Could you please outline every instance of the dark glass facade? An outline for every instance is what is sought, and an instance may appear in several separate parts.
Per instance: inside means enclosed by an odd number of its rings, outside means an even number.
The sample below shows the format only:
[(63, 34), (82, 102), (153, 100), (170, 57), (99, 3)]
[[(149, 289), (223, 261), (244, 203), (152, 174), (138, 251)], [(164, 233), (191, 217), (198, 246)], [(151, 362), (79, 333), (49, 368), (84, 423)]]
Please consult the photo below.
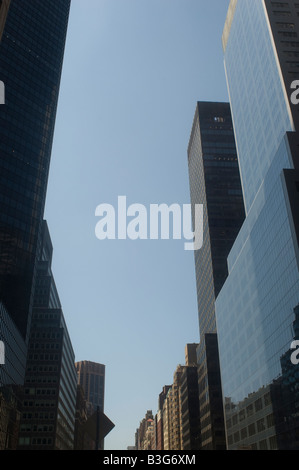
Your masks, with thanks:
[(70, 450), (74, 449), (75, 414), (77, 391), (77, 376), (75, 366), (75, 358), (51, 269), (52, 254), (53, 250), (47, 224), (44, 220), (39, 253), (40, 257), (38, 264), (35, 294), (27, 361), (18, 447), (19, 449)]
[(240, 177), (230, 107), (228, 103), (221, 103), (199, 102), (197, 104), (188, 151), (188, 159), (191, 201), (192, 207), (196, 204), (204, 204), (204, 236), (202, 249), (195, 251), (195, 263), (200, 335), (216, 331), (215, 300), (228, 274), (227, 261), (228, 254), (239, 231), (245, 216)]
[(0, 76), (5, 85), (6, 104), (0, 108), (0, 299), (19, 330), (23, 338), (27, 338), (33, 299), (33, 287), (38, 239), (40, 233), (44, 208), (54, 127), (70, 5), (70, 0), (60, 0), (46, 1), (32, 0), (25, 2), (21, 0), (13, 0), (10, 5), (4, 31), (0, 45)]
[(24, 381), (27, 348), (24, 340), (20, 334), (13, 321), (3, 305), (0, 302), (0, 320), (1, 332), (0, 339), (4, 345), (4, 364), (0, 363), (0, 450), (16, 448), (18, 436), (21, 406), (22, 388)]
[[(228, 274), (227, 261), (228, 254), (239, 231), (245, 216), (241, 185), (232, 120), (229, 103), (198, 102), (196, 108), (191, 135), (188, 148), (188, 160), (191, 200), (192, 208), (196, 204), (203, 204), (203, 245), (201, 249), (195, 252), (195, 266), (200, 336), (200, 341), (197, 351), (199, 386), (201, 433), (201, 449), (225, 449), (225, 438), (223, 408), (214, 402), (210, 393), (208, 379), (209, 373), (216, 374), (217, 365), (212, 371), (208, 371), (207, 354), (207, 343), (210, 343), (210, 338), (206, 338), (207, 334), (216, 333), (215, 301)], [(218, 363), (218, 400), (221, 396), (220, 373)], [(214, 351), (217, 355), (217, 349), (214, 344)], [(214, 389), (213, 396), (217, 393)]]
[(74, 446), (75, 414), (77, 384), (74, 363), (75, 358), (62, 311), (61, 309), (46, 309), (38, 308), (33, 311), (32, 324), (28, 352), (20, 428), (18, 445), (18, 449), (43, 450), (72, 450)]
[(5, 104), (0, 106), (0, 302), (1, 308), (0, 339), (5, 344), (6, 360), (0, 371), (1, 400), (0, 429), (1, 448), (16, 448), (22, 396), (21, 386), (24, 382), (26, 358), (34, 296), (37, 263), (49, 168), (56, 112), (70, 5), (70, 0), (38, 1), (0, 0), (0, 78), (5, 88)]

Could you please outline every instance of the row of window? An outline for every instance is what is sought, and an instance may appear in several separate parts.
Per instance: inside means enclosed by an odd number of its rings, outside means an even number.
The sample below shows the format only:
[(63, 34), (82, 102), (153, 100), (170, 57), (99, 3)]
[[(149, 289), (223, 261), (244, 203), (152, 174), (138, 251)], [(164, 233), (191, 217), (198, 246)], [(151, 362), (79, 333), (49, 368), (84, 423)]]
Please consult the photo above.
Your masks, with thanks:
[(27, 372), (56, 372), (58, 371), (58, 367), (56, 366), (51, 366), (45, 365), (43, 366), (30, 366), (27, 368)]
[(38, 433), (47, 432), (53, 432), (54, 428), (54, 427), (51, 423), (50, 425), (46, 424), (41, 425), (41, 424), (38, 425), (34, 424), (34, 425), (27, 423), (29, 424), (22, 424), (20, 427), (20, 432), (40, 432)]
[(54, 343), (55, 342), (51, 343), (31, 343), (29, 347), (31, 349), (47, 349), (45, 350), (54, 349), (59, 349), (60, 345), (59, 343)]
[(31, 384), (38, 383), (49, 383), (47, 384), (54, 383), (54, 384), (58, 383), (58, 378), (55, 376), (46, 376), (42, 377), (27, 377), (26, 379), (26, 383), (33, 383)]
[[(54, 412), (36, 412), (31, 414), (32, 419), (39, 420), (54, 420), (56, 415)], [(27, 407), (32, 407), (34, 406), (34, 402), (32, 401), (24, 401), (23, 404), (24, 407), (29, 408)], [(27, 417), (28, 413), (23, 413), (23, 418), (27, 419)]]
[(28, 358), (30, 361), (39, 361), (37, 360), (44, 361), (49, 361), (47, 360), (54, 361), (59, 361), (60, 357), (58, 354), (30, 354), (29, 353)]
[(59, 332), (46, 333), (32, 332), (30, 336), (31, 339), (57, 339), (61, 338), (61, 333)]
[(56, 388), (47, 388), (49, 389), (43, 388), (26, 388), (25, 391), (25, 395), (56, 395)]
[(19, 444), (20, 446), (33, 445), (52, 445), (53, 443), (53, 439), (51, 438), (38, 438), (20, 437), (19, 440)]
[[(55, 400), (48, 401), (42, 400), (37, 400), (33, 402), (30, 402), (24, 401), (24, 403), (28, 403), (28, 406), (33, 406), (36, 408), (40, 408), (38, 407), (45, 408), (53, 408), (57, 405)], [(33, 417), (33, 413), (28, 413), (24, 412), (23, 415), (23, 419), (32, 419)]]

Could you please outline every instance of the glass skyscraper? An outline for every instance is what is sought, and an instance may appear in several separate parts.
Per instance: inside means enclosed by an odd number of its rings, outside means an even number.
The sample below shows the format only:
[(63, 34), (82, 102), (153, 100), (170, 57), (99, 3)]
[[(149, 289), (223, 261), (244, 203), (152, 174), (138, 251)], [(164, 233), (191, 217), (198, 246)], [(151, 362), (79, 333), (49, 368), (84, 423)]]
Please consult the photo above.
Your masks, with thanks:
[(227, 265), (227, 256), (239, 231), (245, 216), (238, 162), (231, 115), (229, 103), (198, 102), (197, 104), (188, 149), (188, 162), (191, 200), (192, 208), (196, 204), (203, 204), (203, 247), (195, 252), (195, 266), (200, 336), (200, 341), (197, 352), (199, 388), (201, 436), (201, 449), (225, 449), (225, 435), (216, 329), (215, 300), (228, 274)]
[[(223, 35), (225, 66), (237, 147), (246, 214), (246, 218), (228, 258), (229, 275), (216, 300), (216, 314), (227, 439), (228, 449), (299, 449), (298, 398), (296, 393), (290, 393), (296, 372), (291, 366), (286, 367), (285, 363), (294, 335), (295, 309), (299, 302), (298, 239), (299, 190), (298, 153), (298, 109), (290, 100), (292, 82), (297, 76), (299, 64), (299, 4), (293, 1), (276, 2), (268, 0), (231, 0)], [(291, 368), (293, 376), (284, 372)]]
[(5, 364), (0, 366), (0, 448), (16, 448), (18, 425), (20, 417), (20, 393), (24, 380), (27, 349), (33, 304), (38, 255), (42, 225), (56, 112), (70, 6), (70, 0), (11, 0), (1, 0), (0, 5), (0, 77), (5, 87), (5, 104), (0, 105), (0, 320), (0, 339), (5, 345)]
[(5, 103), (0, 110), (0, 299), (22, 336), (26, 341), (33, 299), (33, 289), (38, 240), (41, 230), (48, 176), (56, 112), (70, 4), (70, 0), (36, 1), (13, 0), (10, 4), (0, 47), (0, 76), (5, 85)]

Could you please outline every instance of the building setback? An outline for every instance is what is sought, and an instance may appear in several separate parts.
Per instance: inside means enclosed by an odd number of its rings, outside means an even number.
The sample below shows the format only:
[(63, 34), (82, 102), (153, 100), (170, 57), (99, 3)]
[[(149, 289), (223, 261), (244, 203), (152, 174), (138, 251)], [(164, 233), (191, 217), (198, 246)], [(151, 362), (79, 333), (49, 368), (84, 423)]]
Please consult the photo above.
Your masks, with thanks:
[(299, 4), (292, 0), (277, 2), (266, 0), (231, 0), (223, 34), (223, 44), (226, 75), (234, 126), (246, 213), (246, 218), (228, 257), (229, 275), (216, 300), (216, 312), (221, 374), (228, 449), (298, 449), (297, 395), (292, 387), (294, 370), (288, 355), (294, 336), (294, 310), (299, 302), (299, 168), (298, 105), (291, 99), (293, 91), (292, 82), (298, 78), (299, 30)]
[(52, 245), (47, 225), (44, 220), (40, 250), (40, 257), (37, 272), (36, 287), (28, 350), (19, 437), (18, 448), (36, 450), (72, 450), (74, 446), (75, 416), (77, 385), (77, 377), (74, 362), (75, 358), (51, 269), (52, 253)]
[[(0, 105), (0, 299), (1, 311), (5, 321), (0, 323), (0, 338), (5, 344), (8, 359), (5, 365), (1, 366), (0, 385), (0, 393), (1, 407), (7, 411), (0, 414), (0, 439), (6, 448), (12, 448), (16, 441), (11, 430), (17, 425), (20, 414), (20, 400), (18, 391), (24, 383), (27, 347), (29, 337), (37, 266), (39, 238), (41, 234), (52, 143), (70, 6), (70, 0), (54, 0), (50, 2), (35, 0), (25, 2), (21, 0), (2, 0), (0, 6), (0, 76), (5, 88), (5, 105)], [(10, 417), (10, 424), (7, 428), (8, 409)]]
[[(207, 339), (206, 335), (214, 334), (214, 343), (217, 342), (216, 329), (215, 302), (228, 274), (227, 257), (245, 217), (243, 199), (232, 120), (229, 103), (198, 102), (196, 107), (191, 134), (188, 147), (188, 162), (191, 202), (193, 210), (196, 204), (203, 204), (203, 247), (195, 252), (195, 268), (197, 293), (200, 341), (197, 351), (201, 431), (201, 448), (208, 450), (224, 449), (226, 446), (219, 363), (216, 344), (211, 345), (211, 335)], [(214, 361), (207, 362), (209, 346), (216, 355)], [(215, 377), (212, 396), (208, 378)], [(215, 390), (217, 382), (219, 389)]]

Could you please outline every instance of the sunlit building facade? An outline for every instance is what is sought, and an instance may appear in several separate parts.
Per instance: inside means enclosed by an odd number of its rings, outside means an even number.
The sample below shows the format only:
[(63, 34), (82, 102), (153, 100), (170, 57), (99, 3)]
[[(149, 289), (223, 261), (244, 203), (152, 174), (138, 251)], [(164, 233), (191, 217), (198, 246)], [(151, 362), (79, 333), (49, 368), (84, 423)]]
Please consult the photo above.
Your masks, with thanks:
[[(230, 107), (229, 103), (197, 102), (188, 149), (188, 162), (191, 200), (192, 208), (196, 204), (203, 204), (203, 247), (195, 252), (195, 265), (200, 341), (197, 352), (200, 408), (201, 448), (208, 450), (220, 450), (226, 447), (220, 376), (219, 361), (217, 347), (215, 301), (228, 274), (227, 263), (227, 256), (239, 231), (245, 216), (240, 177)], [(213, 391), (210, 386), (212, 377), (214, 377)], [(214, 354), (214, 362), (206, 360)], [(213, 344), (209, 334), (213, 334), (215, 344)]]
[(299, 427), (294, 426), (296, 415), (296, 393), (287, 393), (285, 376), (288, 369), (284, 361), (294, 337), (294, 310), (299, 301), (299, 275), (298, 266), (299, 217), (298, 107), (291, 100), (292, 89), (291, 84), (297, 78), (299, 63), (299, 4), (294, 1), (275, 2), (268, 0), (231, 0), (223, 35), (223, 43), (226, 73), (236, 140), (246, 214), (246, 218), (228, 258), (229, 275), (216, 301), (216, 314), (227, 440), (228, 449), (298, 449), (298, 439)]

